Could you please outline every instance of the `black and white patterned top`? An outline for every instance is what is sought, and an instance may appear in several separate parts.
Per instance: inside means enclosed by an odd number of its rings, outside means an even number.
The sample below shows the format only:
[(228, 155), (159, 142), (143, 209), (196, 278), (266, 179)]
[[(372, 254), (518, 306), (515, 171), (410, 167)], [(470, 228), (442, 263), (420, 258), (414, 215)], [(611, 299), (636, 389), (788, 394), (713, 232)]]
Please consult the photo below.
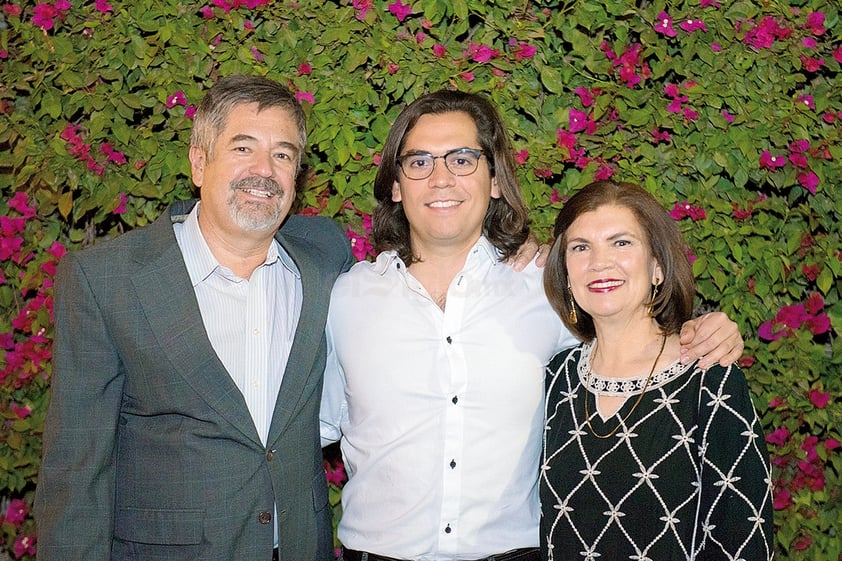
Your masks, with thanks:
[(612, 379), (590, 374), (591, 391), (614, 396), (635, 396), (604, 422), (596, 409), (594, 395), (584, 390), (593, 344), (584, 344), (557, 354), (548, 366), (544, 448), (540, 478), (542, 510), (541, 532), (542, 548), (548, 561), (586, 561), (769, 560), (773, 554), (772, 503), (768, 452), (742, 371), (735, 366), (724, 368), (717, 365), (705, 371), (676, 362), (654, 376), (640, 404), (613, 437), (597, 439), (585, 423), (583, 398), (588, 397), (592, 428), (599, 434), (608, 434), (630, 410), (645, 383), (645, 379)]

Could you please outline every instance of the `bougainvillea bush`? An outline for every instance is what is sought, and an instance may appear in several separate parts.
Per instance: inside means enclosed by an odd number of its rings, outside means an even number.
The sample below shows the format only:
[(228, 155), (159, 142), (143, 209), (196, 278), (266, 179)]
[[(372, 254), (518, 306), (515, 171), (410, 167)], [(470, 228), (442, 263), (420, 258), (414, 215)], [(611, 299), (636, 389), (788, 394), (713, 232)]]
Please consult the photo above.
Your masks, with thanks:
[[(404, 104), (429, 91), (446, 87), (481, 92), (497, 103), (511, 129), (522, 184), (537, 235), (544, 238), (565, 197), (591, 180), (610, 177), (639, 182), (659, 198), (684, 230), (697, 279), (699, 310), (720, 309), (739, 323), (747, 344), (742, 364), (766, 431), (773, 464), (777, 559), (841, 560), (842, 384), (842, 236), (842, 28), (837, 0), (656, 0), (652, 1), (446, 0), (209, 0), (55, 1), (42, 3), (0, 0), (0, 422), (0, 556), (31, 560), (38, 543), (31, 511), (50, 376), (52, 279), (62, 254), (152, 222), (170, 201), (192, 196), (186, 157), (191, 118), (204, 90), (222, 75), (239, 72), (267, 75), (291, 86), (307, 113), (310, 126), (308, 169), (301, 188), (298, 212), (333, 216), (344, 225), (360, 260), (373, 256), (369, 239), (372, 183), (388, 128)], [(342, 484), (336, 459), (328, 463), (335, 493)]]

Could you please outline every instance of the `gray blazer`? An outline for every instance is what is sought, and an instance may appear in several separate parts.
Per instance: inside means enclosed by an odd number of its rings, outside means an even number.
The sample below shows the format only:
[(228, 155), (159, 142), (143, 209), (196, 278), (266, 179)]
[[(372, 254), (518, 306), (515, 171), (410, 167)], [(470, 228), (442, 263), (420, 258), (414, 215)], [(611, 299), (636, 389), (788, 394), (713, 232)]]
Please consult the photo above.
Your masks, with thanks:
[(35, 500), (39, 561), (205, 560), (210, 561), (270, 561), (276, 523), (282, 561), (332, 560), (332, 535), (318, 428), (318, 415), (326, 350), (324, 332), (330, 292), (335, 278), (352, 264), (347, 240), (338, 226), (327, 218), (291, 216), (275, 237), (299, 266), (303, 288), (303, 305), (265, 448), (261, 443), (242, 396), (211, 347), (171, 222), (183, 219), (196, 202), (182, 200), (151, 225), (82, 251), (67, 254), (60, 262), (55, 289), (55, 333), (51, 399), (43, 439), (43, 456)]

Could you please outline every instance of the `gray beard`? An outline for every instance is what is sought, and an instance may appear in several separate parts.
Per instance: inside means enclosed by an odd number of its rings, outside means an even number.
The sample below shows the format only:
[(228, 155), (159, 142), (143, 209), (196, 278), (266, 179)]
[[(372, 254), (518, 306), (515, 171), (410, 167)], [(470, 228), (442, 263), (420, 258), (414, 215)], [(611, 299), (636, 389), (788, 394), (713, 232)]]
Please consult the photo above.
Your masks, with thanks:
[[(276, 229), (281, 219), (282, 209), (281, 204), (283, 193), (276, 182), (265, 178), (252, 177), (231, 183), (231, 190), (228, 202), (229, 209), (232, 219), (236, 225), (246, 231), (263, 231)], [(241, 201), (237, 199), (237, 191), (242, 188), (255, 188), (269, 191), (274, 195), (263, 203), (252, 201)]]

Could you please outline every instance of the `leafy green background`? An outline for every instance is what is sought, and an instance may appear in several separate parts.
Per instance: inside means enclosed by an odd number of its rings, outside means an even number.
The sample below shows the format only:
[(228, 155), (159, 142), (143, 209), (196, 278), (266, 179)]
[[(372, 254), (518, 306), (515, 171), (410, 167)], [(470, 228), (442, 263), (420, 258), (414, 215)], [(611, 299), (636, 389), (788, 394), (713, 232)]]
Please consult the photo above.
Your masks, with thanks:
[[(643, 183), (667, 207), (693, 211), (679, 222), (695, 257), (699, 309), (720, 309), (738, 322), (747, 342), (743, 364), (770, 443), (776, 487), (776, 555), (778, 559), (842, 560), (841, 449), (842, 406), (841, 282), (842, 162), (842, 27), (837, 0), (687, 0), (518, 1), (417, 0), (406, 3), (371, 0), (254, 0), (90, 2), (58, 0), (49, 4), (8, 1), (0, 13), (0, 320), (0, 553), (31, 560), (34, 524), (30, 513), (50, 376), (51, 287), (55, 264), (64, 249), (72, 250), (151, 222), (170, 201), (192, 196), (187, 156), (191, 108), (219, 76), (240, 72), (268, 75), (298, 91), (308, 116), (310, 133), (307, 180), (301, 191), (299, 211), (335, 217), (347, 227), (360, 258), (370, 254), (366, 238), (376, 163), (389, 126), (404, 104), (433, 89), (452, 87), (484, 93), (497, 104), (510, 128), (521, 163), (519, 173), (536, 233), (545, 238), (563, 198), (594, 178), (607, 176)], [(772, 341), (759, 337), (761, 326), (778, 318), (772, 328), (784, 335)], [(672, 33), (664, 33), (662, 11), (671, 18)], [(705, 29), (681, 28), (689, 21), (703, 20)]]

